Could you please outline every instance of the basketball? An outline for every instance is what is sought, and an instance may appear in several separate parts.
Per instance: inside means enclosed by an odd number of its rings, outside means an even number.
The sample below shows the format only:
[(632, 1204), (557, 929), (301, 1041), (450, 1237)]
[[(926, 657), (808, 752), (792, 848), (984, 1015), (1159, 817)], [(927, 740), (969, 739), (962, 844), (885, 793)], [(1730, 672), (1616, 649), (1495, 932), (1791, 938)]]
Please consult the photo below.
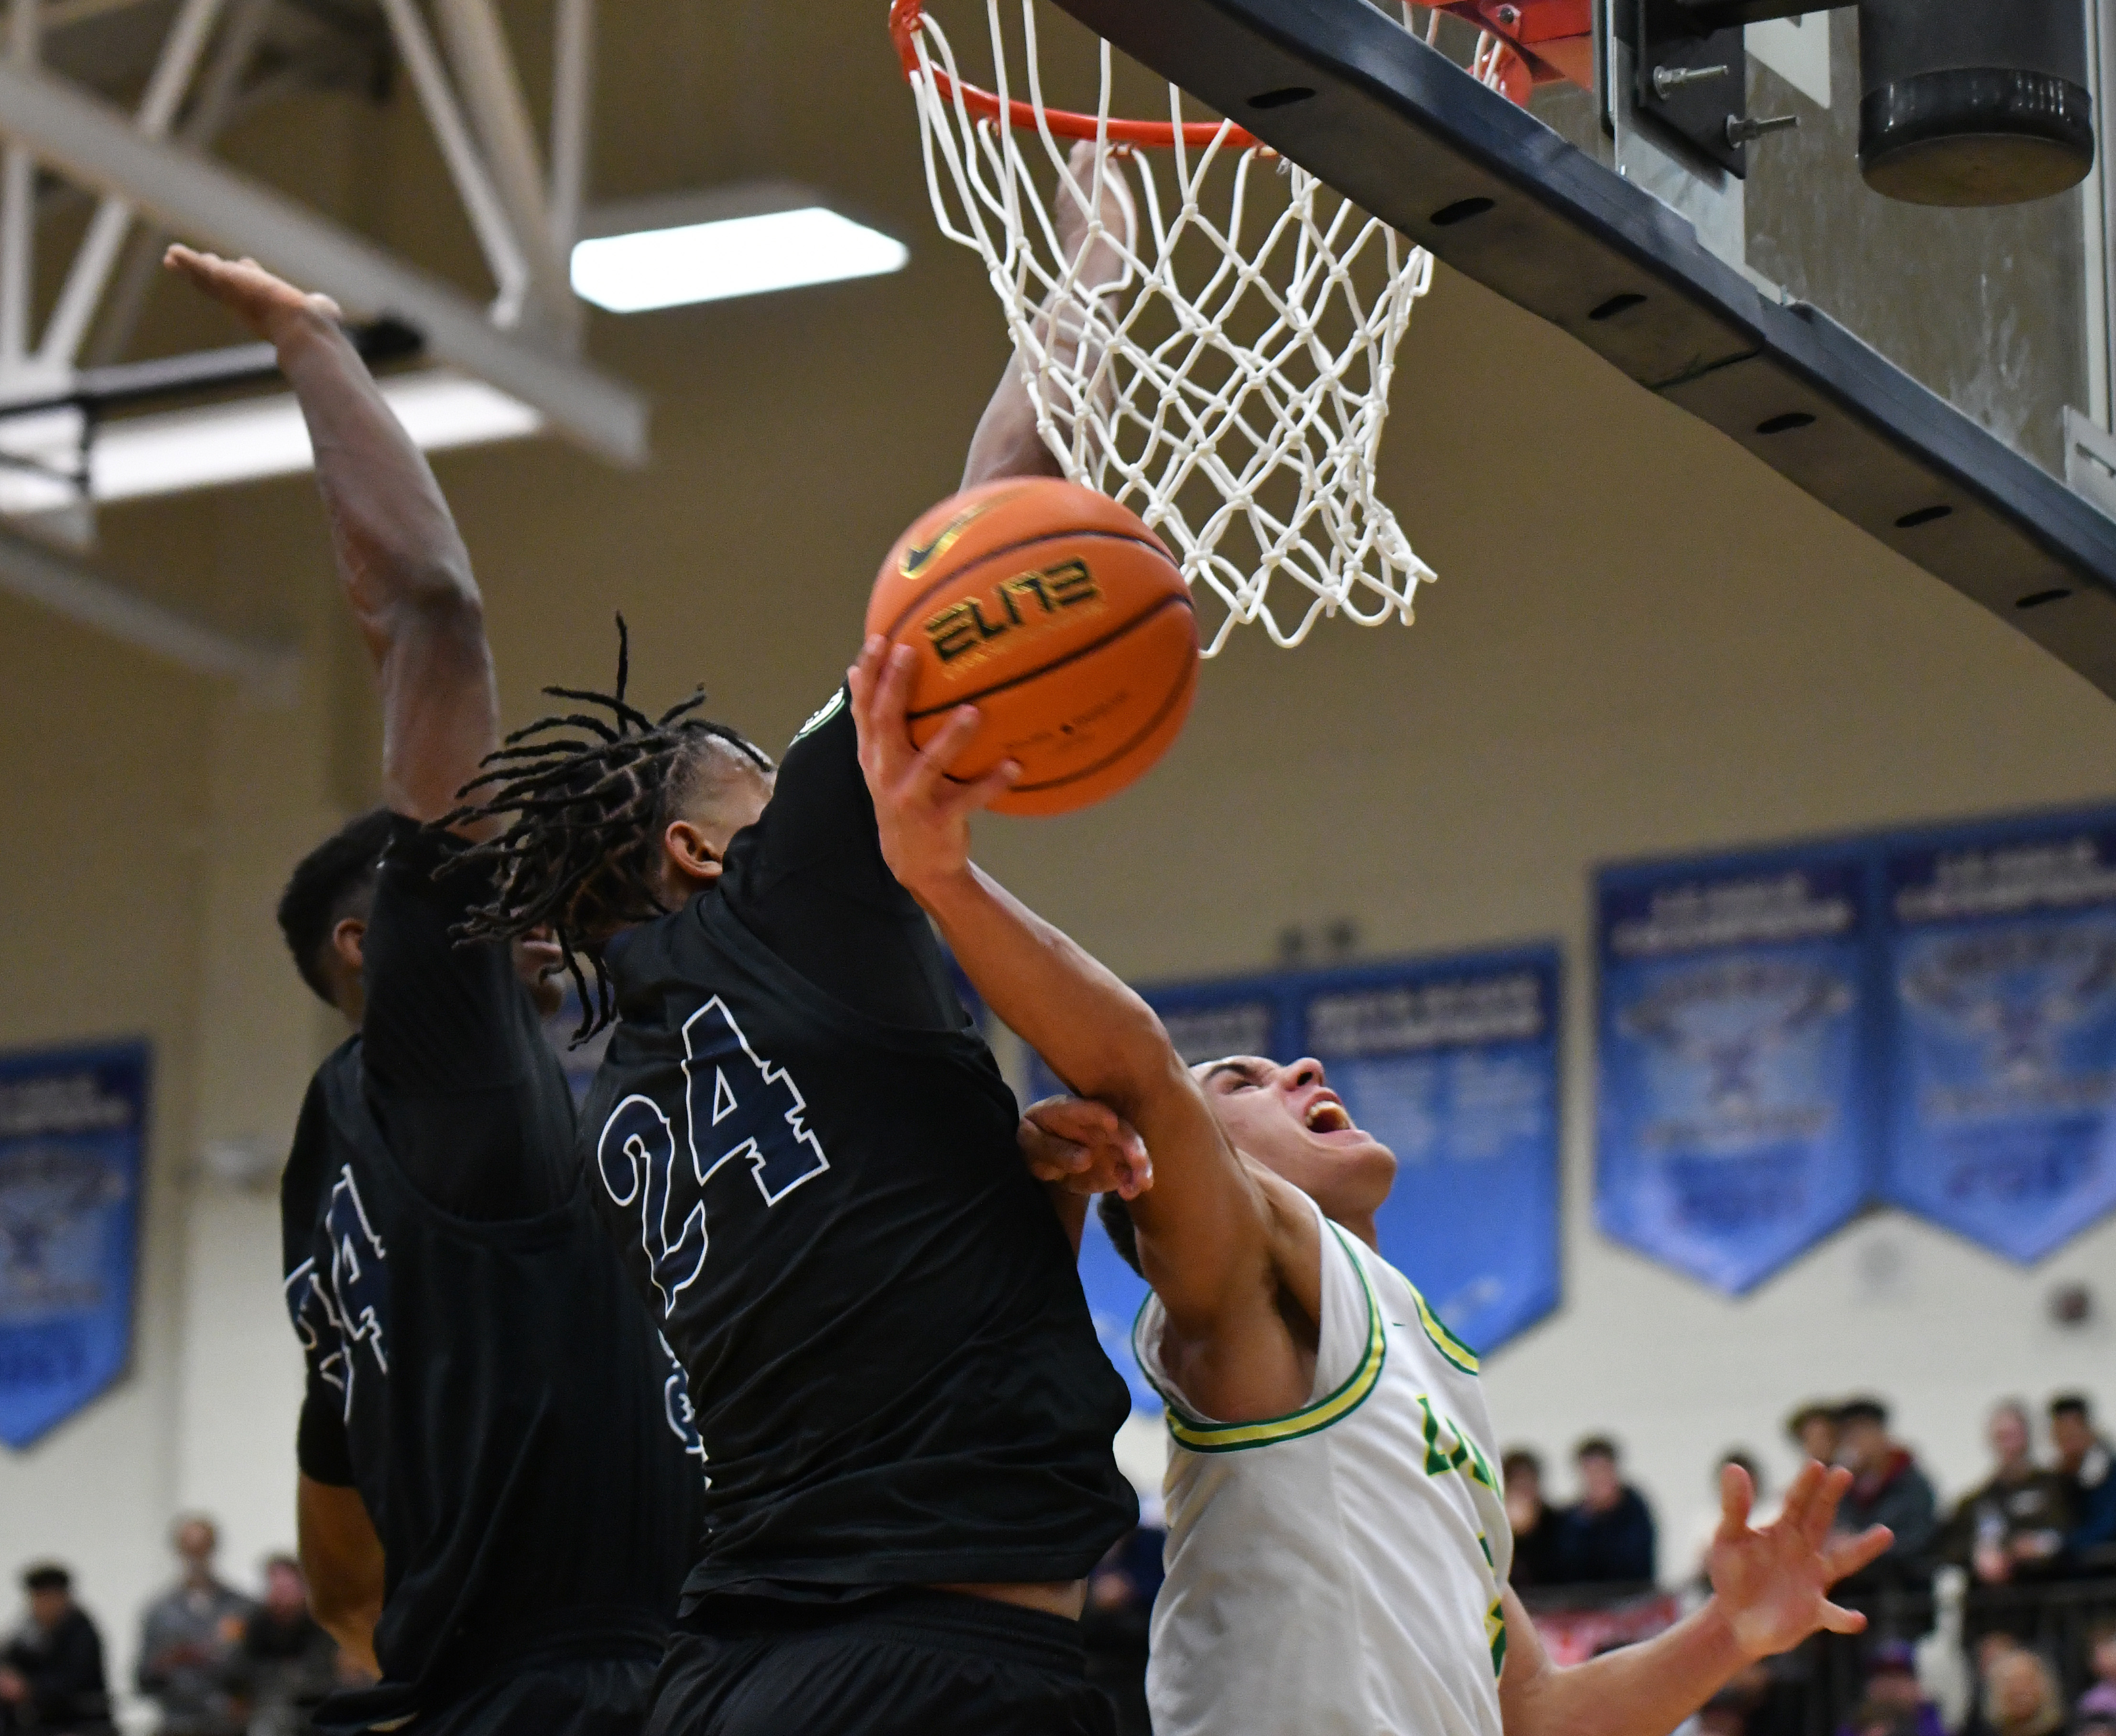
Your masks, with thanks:
[(968, 781), (1010, 757), (1023, 769), (1015, 786), (991, 806), (1014, 815), (1055, 815), (1082, 808), (1130, 785), (1158, 761), (1181, 730), (1194, 694), (1200, 651), (1189, 590), (1170, 552), (1134, 512), (1088, 488), (1054, 479), (1013, 479), (969, 489), (932, 507), (903, 535), (884, 563), (870, 599), (866, 631), (919, 650), (909, 717), (913, 742), (922, 746), (956, 707), (974, 703), (985, 721), (952, 775)]

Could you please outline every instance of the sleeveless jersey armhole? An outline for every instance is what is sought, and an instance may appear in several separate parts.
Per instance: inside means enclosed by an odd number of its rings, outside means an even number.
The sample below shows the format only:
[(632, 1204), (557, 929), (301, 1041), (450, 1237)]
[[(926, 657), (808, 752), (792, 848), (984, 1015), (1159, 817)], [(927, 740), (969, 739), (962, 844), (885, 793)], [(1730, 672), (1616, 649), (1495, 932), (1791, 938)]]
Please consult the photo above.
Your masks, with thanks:
[(1364, 1265), (1346, 1235), (1309, 1201), (1317, 1218), (1321, 1241), (1323, 1311), (1313, 1395), (1307, 1405), (1280, 1417), (1251, 1422), (1226, 1423), (1204, 1417), (1185, 1401), (1162, 1365), (1158, 1349), (1166, 1316), (1157, 1298), (1149, 1293), (1134, 1323), (1134, 1352), (1141, 1369), (1165, 1403), (1170, 1433), (1178, 1444), (1194, 1453), (1219, 1453), (1262, 1447), (1316, 1433), (1359, 1408), (1380, 1379), (1387, 1355), (1382, 1312)]

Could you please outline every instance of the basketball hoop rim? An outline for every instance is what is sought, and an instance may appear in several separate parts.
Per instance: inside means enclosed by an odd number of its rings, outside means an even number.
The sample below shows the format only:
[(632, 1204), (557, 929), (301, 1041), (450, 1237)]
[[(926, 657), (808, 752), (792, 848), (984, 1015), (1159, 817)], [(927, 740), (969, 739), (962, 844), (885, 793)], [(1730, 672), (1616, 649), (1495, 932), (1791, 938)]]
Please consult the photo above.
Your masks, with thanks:
[[(1106, 139), (1111, 144), (1140, 149), (1172, 149), (1180, 140), (1187, 149), (1203, 149), (1220, 140), (1229, 149), (1246, 150), (1259, 145), (1255, 137), (1231, 122), (1175, 123), (1121, 120), (1049, 108), (1039, 111), (1033, 104), (1011, 99), (1004, 103), (996, 94), (950, 78), (936, 67), (930, 71), (937, 92), (945, 99), (959, 94), (964, 109), (982, 119), (1003, 122), (1012, 129), (1027, 131), (1047, 131), (1055, 136), (1090, 140)], [(908, 80), (916, 80), (922, 73), (915, 39), (923, 22), (924, 0), (891, 0), (888, 28)]]

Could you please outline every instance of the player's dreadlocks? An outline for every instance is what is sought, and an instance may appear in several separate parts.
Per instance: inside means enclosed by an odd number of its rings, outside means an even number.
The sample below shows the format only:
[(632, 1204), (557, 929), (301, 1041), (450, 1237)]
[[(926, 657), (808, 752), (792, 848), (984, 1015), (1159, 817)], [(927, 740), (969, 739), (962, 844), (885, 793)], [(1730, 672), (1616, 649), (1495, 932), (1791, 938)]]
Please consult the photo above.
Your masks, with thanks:
[(618, 672), (614, 694), (547, 687), (544, 692), (595, 709), (545, 718), (515, 732), (481, 762), (482, 774), (458, 792), (467, 804), (438, 823), (447, 827), (485, 818), (504, 822), (499, 834), (462, 853), (455, 866), (480, 866), (493, 877), (492, 897), (472, 908), (458, 931), (461, 939), (510, 941), (541, 926), (552, 930), (584, 1010), (577, 1043), (613, 1021), (615, 1000), (603, 962), (603, 944), (618, 928), (666, 913), (658, 893), (659, 840), (718, 743), (767, 774), (775, 770), (771, 759), (733, 728), (691, 715), (706, 701), (702, 688), (653, 719), (628, 703), (628, 630), (620, 613)]

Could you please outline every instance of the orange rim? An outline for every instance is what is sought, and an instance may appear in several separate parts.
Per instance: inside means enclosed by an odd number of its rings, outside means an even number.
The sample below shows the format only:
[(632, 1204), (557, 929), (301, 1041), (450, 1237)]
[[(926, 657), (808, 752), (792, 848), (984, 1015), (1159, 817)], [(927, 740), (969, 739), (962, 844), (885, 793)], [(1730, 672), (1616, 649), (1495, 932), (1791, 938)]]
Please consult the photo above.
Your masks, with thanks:
[[(1003, 122), (1014, 130), (1034, 131), (1046, 126), (1053, 135), (1079, 140), (1106, 138), (1111, 143), (1135, 148), (1171, 149), (1180, 140), (1189, 149), (1202, 149), (1220, 139), (1231, 149), (1249, 149), (1259, 143), (1252, 135), (1230, 122), (1171, 123), (1110, 119), (1106, 124), (1097, 116), (1046, 108), (1040, 118), (1034, 105), (1014, 99), (1004, 102), (994, 93), (950, 79), (936, 67), (930, 74), (940, 94), (952, 102), (959, 94), (964, 109), (980, 118)], [(889, 30), (908, 78), (915, 78), (922, 71), (914, 40), (923, 22), (923, 0), (891, 0)]]

